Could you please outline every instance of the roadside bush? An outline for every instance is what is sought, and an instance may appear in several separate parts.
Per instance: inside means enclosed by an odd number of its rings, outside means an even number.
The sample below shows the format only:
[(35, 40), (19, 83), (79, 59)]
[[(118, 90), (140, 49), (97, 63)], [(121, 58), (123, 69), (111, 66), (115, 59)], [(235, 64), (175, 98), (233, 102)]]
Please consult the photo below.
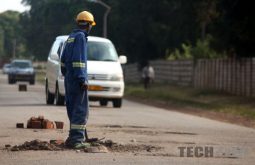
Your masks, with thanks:
[(167, 60), (171, 60), (186, 59), (195, 59), (193, 60), (200, 59), (209, 59), (223, 57), (227, 56), (224, 54), (226, 53), (218, 53), (213, 49), (212, 49), (210, 45), (213, 39), (212, 36), (208, 35), (207, 36), (204, 40), (198, 39), (195, 46), (190, 45), (192, 44), (187, 44), (183, 43), (181, 46), (181, 49), (175, 49), (173, 52), (169, 53), (170, 52), (168, 49), (167, 54)]

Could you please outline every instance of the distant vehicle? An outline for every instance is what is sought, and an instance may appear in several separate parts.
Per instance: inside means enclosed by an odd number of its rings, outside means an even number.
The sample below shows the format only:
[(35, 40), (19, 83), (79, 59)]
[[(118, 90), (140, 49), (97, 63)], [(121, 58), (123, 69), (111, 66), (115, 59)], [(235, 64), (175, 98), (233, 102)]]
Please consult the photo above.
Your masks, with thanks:
[(10, 70), (11, 66), (10, 64), (4, 64), (3, 69), (3, 74), (8, 74)]
[(31, 61), (29, 60), (13, 60), (11, 63), (11, 67), (9, 72), (8, 75), (8, 80), (9, 84), (13, 84), (17, 82), (18, 81), (27, 81), (32, 85), (36, 84), (35, 83), (35, 72)]
[[(88, 40), (87, 55), (88, 60), (87, 62), (89, 89), (88, 93), (90, 101), (99, 101), (101, 106), (106, 106), (108, 103), (108, 101), (112, 101), (114, 107), (119, 109), (122, 105), (122, 99), (124, 92), (124, 86), (123, 73), (121, 65), (127, 62), (126, 56), (122, 56), (118, 57), (117, 53), (114, 46), (110, 40), (104, 38), (88, 36)], [(60, 62), (59, 58), (64, 48), (65, 42), (69, 36), (58, 36), (54, 42), (50, 51), (46, 67), (46, 77), (45, 82), (46, 100), (47, 104), (54, 104), (54, 100), (56, 99), (56, 105), (64, 105), (64, 98), (65, 94), (64, 83), (64, 78), (60, 70)]]

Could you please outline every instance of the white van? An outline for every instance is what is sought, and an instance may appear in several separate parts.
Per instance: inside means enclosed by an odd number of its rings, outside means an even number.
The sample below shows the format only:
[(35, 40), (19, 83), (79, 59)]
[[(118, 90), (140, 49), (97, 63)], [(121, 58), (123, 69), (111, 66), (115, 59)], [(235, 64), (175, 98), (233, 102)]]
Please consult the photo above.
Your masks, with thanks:
[[(88, 60), (87, 62), (89, 89), (88, 93), (90, 101), (99, 101), (101, 106), (107, 106), (109, 100), (113, 102), (113, 107), (119, 108), (122, 104), (122, 99), (124, 92), (124, 82), (123, 73), (122, 69), (121, 64), (126, 64), (127, 60), (126, 56), (118, 56), (114, 47), (114, 46), (110, 40), (104, 38), (88, 36), (88, 40), (87, 55)], [(60, 56), (63, 50), (64, 44), (68, 37), (69, 36), (58, 36), (54, 42), (50, 51), (47, 62), (46, 69), (45, 87), (46, 97), (46, 104), (54, 104), (54, 100), (56, 100), (56, 105), (64, 105), (65, 99), (64, 78), (60, 70)]]

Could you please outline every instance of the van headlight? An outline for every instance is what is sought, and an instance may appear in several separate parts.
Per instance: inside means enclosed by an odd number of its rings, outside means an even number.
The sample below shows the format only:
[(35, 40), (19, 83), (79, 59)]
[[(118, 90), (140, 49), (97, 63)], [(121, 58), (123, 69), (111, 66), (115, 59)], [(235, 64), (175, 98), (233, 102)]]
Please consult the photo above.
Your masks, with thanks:
[(120, 74), (114, 74), (116, 75), (111, 75), (110, 80), (111, 81), (122, 81), (123, 80), (123, 76)]

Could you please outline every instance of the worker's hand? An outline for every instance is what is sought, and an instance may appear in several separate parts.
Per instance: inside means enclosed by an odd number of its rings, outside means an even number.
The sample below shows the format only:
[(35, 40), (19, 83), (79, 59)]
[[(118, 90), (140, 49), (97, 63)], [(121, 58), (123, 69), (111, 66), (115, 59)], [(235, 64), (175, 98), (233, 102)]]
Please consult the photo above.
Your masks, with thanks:
[(87, 90), (88, 89), (88, 85), (85, 83), (81, 83), (81, 85), (80, 86), (82, 90)]

